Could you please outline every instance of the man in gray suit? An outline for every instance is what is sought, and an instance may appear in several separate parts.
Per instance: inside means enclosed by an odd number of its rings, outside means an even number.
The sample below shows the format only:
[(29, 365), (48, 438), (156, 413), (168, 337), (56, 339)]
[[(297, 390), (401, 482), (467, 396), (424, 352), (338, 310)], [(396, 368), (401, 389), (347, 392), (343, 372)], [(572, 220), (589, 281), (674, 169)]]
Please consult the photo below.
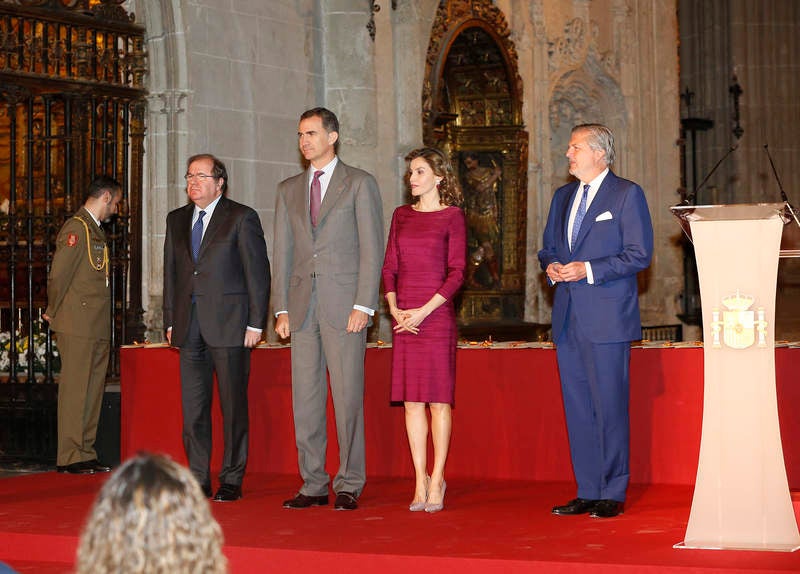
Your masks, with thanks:
[(335, 412), (339, 449), (340, 467), (333, 481), (336, 510), (355, 510), (366, 479), (365, 464), (363, 406), (366, 329), (378, 305), (378, 293), (384, 245), (382, 203), (375, 177), (362, 170), (345, 165), (335, 154), (340, 128), (335, 114), (324, 108), (314, 108), (301, 114), (298, 133), (300, 151), (311, 166), (305, 171), (278, 184), (275, 215), (273, 309), (276, 313), (276, 333), (283, 338), (292, 337), (291, 359), (294, 421), (300, 473), (304, 483), (295, 497), (284, 502), (284, 507), (297, 509), (328, 504), (329, 477), (325, 469), (327, 438), (326, 428), (327, 368)]
[(190, 468), (207, 497), (211, 497), (210, 460), (212, 447), (211, 412), (214, 371), (217, 376), (225, 442), (219, 489), (214, 496), (215, 502), (237, 501), (242, 495), (241, 487), (247, 460), (249, 426), (247, 392), (251, 349), (259, 342), (266, 322), (270, 285), (270, 270), (263, 230), (257, 213), (251, 208), (226, 198), (228, 177), (225, 165), (211, 154), (199, 154), (188, 159), (186, 176), (189, 204), (168, 213), (164, 249), (164, 277), (163, 310), (167, 339), (171, 344), (180, 348), (180, 363), (184, 445)]

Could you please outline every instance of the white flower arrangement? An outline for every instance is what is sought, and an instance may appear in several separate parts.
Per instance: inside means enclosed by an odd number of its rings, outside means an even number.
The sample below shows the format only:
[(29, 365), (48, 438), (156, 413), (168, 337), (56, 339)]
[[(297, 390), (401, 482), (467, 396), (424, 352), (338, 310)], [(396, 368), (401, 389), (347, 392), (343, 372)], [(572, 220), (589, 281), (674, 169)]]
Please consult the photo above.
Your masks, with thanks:
[[(47, 340), (46, 333), (39, 330), (32, 337), (34, 353), (33, 358), (34, 373), (44, 373), (46, 368), (47, 346)], [(29, 336), (20, 336), (17, 331), (16, 346), (16, 372), (24, 372), (28, 370), (28, 358)], [(0, 334), (0, 372), (8, 372), (11, 365), (11, 333), (3, 330)], [(56, 345), (55, 340), (51, 340), (52, 350), (52, 370), (54, 374), (60, 371), (60, 355)]]

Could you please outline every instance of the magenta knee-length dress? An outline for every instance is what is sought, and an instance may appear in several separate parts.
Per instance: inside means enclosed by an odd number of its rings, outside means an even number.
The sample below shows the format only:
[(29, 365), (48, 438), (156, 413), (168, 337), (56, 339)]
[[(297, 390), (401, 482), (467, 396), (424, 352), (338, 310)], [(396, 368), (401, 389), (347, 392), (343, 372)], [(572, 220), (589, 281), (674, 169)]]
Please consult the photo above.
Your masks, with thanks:
[(393, 334), (393, 347), (391, 401), (454, 403), (455, 359), (457, 336), (455, 312), (452, 300), (463, 282), (466, 259), (466, 231), (464, 214), (459, 208), (451, 206), (435, 212), (418, 212), (410, 204), (396, 208), (393, 215), (382, 273), (385, 293), (395, 292), (399, 309), (410, 309), (420, 307), (438, 293), (448, 300), (421, 323), (417, 335), (404, 332)]

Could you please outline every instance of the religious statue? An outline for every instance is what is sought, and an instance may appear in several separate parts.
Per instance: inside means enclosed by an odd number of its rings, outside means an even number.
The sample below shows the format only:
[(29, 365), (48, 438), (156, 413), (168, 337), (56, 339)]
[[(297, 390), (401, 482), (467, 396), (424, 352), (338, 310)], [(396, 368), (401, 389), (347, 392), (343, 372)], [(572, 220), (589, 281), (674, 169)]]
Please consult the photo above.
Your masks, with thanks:
[(501, 181), (502, 169), (493, 158), (488, 157), (492, 167), (480, 165), (480, 155), (474, 152), (466, 152), (462, 158), (466, 171), (463, 177), (463, 181), (470, 253), (466, 273), (466, 287), (472, 289), (496, 289), (500, 287), (499, 263), (497, 257), (500, 234), (500, 217), (498, 201), (499, 188)]

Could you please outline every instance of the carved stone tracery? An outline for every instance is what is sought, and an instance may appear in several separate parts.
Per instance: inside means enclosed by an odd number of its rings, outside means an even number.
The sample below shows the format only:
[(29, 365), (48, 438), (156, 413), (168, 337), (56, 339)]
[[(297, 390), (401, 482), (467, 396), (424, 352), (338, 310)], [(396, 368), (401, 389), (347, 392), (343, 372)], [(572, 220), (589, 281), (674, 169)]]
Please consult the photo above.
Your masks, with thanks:
[[(620, 50), (601, 51), (598, 42), (598, 24), (582, 18), (574, 18), (565, 24), (562, 35), (548, 41), (548, 64), (552, 88), (549, 101), (550, 140), (553, 144), (550, 150), (550, 161), (553, 171), (555, 184), (560, 185), (570, 179), (564, 156), (571, 129), (576, 123), (599, 122), (609, 126), (616, 134), (625, 134), (627, 126), (626, 102), (620, 86)], [(615, 12), (616, 24), (613, 31), (612, 44), (617, 45), (624, 41), (620, 36), (625, 32), (623, 24), (618, 21), (626, 15), (625, 9), (618, 7)]]

